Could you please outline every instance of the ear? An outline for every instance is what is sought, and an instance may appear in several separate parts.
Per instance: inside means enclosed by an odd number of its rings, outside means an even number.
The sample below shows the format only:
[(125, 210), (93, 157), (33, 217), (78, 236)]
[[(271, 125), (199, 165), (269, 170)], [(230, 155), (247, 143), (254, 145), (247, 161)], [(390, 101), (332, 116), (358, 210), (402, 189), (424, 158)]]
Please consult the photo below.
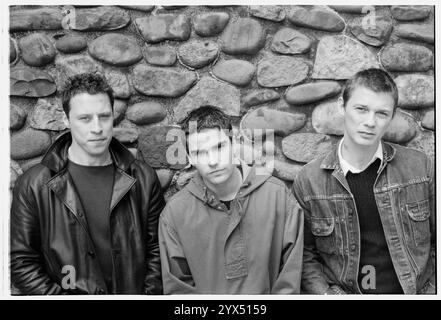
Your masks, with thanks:
[(339, 110), (343, 115), (345, 111), (344, 105), (343, 98), (340, 96), (337, 101), (337, 105)]
[(63, 123), (67, 126), (66, 127), (70, 129), (70, 124), (69, 120), (66, 115), (67, 114), (63, 113), (63, 120), (62, 118)]
[(195, 164), (193, 161), (192, 157), (187, 153), (187, 158), (190, 165), (194, 166)]

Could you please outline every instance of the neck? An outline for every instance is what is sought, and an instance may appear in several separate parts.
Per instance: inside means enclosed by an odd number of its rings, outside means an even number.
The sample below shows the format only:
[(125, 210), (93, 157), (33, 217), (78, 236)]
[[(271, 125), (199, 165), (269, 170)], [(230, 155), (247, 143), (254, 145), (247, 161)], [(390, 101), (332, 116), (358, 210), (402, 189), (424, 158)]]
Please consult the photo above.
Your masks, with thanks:
[(353, 166), (359, 169), (363, 168), (367, 165), (374, 155), (378, 147), (378, 144), (381, 143), (379, 140), (377, 144), (370, 146), (361, 146), (355, 143), (349, 138), (345, 135), (343, 139), (341, 150), (342, 157)]
[(204, 179), (204, 182), (208, 188), (214, 192), (218, 196), (219, 200), (228, 201), (234, 199), (242, 184), (242, 176), (239, 169), (235, 167), (232, 174), (231, 174), (230, 178), (223, 183), (214, 185)]
[(92, 157), (89, 155), (84, 155), (83, 152), (79, 151), (73, 143), (69, 148), (68, 151), (68, 156), (69, 160), (77, 164), (85, 166), (103, 166), (108, 165), (112, 163), (112, 161), (109, 150), (108, 150), (103, 154), (97, 157)]

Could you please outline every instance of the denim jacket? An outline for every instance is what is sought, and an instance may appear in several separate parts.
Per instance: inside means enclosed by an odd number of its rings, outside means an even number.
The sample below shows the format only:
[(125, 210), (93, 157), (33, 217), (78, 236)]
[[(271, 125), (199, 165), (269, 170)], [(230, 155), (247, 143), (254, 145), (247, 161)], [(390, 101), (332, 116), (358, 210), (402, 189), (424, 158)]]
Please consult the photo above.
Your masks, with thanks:
[[(435, 194), (433, 162), (423, 153), (406, 147), (383, 142), (383, 162), (374, 185), (374, 195), (391, 257), (398, 279), (405, 294), (434, 293), (436, 288), (435, 274), (436, 270), (435, 259)], [(331, 287), (339, 287), (347, 293), (362, 293), (357, 283), (360, 257), (360, 230), (355, 201), (339, 163), (336, 146), (334, 150), (325, 156), (311, 162), (303, 167), (293, 184), (293, 191), (304, 211), (305, 218), (304, 235), (304, 250), (302, 278), (302, 289), (308, 293), (323, 294)]]

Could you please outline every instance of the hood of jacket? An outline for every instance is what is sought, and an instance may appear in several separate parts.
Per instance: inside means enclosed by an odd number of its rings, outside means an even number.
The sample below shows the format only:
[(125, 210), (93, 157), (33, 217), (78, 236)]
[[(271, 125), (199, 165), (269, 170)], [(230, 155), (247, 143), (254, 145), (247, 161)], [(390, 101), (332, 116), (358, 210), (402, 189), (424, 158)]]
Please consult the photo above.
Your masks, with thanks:
[[(240, 164), (242, 171), (242, 178), (243, 182), (237, 194), (239, 196), (242, 198), (246, 197), (263, 184), (272, 176), (269, 173), (263, 170), (259, 170), (259, 172), (255, 172), (258, 170), (255, 166), (251, 167), (242, 162)], [(196, 173), (195, 177), (190, 181), (187, 187), (188, 191), (194, 196), (198, 199), (204, 202), (204, 203), (213, 207), (217, 206), (219, 202), (217, 195), (207, 187), (199, 173)]]

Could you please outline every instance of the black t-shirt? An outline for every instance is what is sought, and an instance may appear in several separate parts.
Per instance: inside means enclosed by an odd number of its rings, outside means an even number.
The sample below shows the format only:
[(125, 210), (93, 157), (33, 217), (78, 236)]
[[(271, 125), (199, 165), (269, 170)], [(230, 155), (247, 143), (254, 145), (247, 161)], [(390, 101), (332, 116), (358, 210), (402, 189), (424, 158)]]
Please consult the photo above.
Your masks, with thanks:
[(95, 253), (101, 267), (108, 289), (111, 290), (110, 285), (112, 281), (113, 264), (111, 250), (110, 227), (110, 206), (114, 181), (114, 176), (115, 168), (113, 164), (102, 166), (85, 166), (77, 164), (69, 160), (68, 166), (68, 170), (72, 178), (84, 210), (90, 234), (95, 246), (96, 252)]

